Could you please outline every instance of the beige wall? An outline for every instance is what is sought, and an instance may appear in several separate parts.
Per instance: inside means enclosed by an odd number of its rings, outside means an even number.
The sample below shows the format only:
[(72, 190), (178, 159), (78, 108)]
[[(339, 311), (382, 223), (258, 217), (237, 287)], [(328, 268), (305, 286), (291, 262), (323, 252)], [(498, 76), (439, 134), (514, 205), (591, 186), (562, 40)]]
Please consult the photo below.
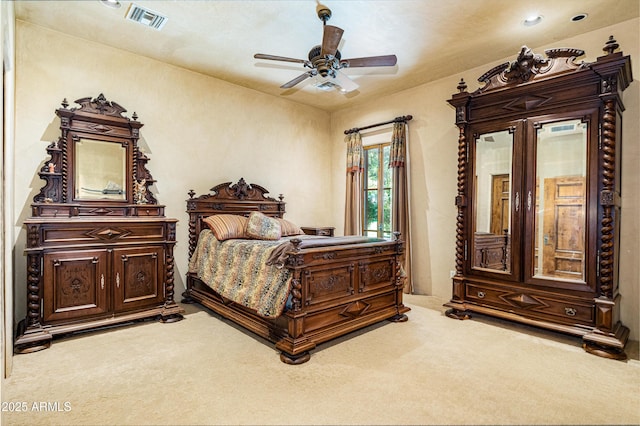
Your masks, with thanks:
[[(341, 207), (344, 203), (344, 130), (388, 120), (401, 115), (413, 115), (413, 120), (409, 122), (412, 239), (413, 245), (414, 285), (416, 293), (438, 296), (445, 301), (451, 297), (451, 280), (448, 275), (454, 268), (455, 223), (456, 209), (454, 205), (457, 180), (457, 131), (454, 110), (446, 101), (455, 93), (459, 80), (464, 77), (471, 91), (479, 87), (475, 80), (495, 65), (513, 60), (526, 40), (515, 40), (513, 48), (514, 55), (440, 80), (385, 97), (365, 105), (339, 111), (332, 113), (333, 166), (334, 222), (342, 227), (343, 219)], [(617, 25), (588, 33), (547, 46), (531, 46), (536, 53), (543, 53), (545, 49), (555, 47), (573, 47), (585, 50), (587, 55), (579, 59), (589, 62), (604, 54), (601, 49), (610, 35), (614, 35), (624, 53), (632, 56), (634, 81), (624, 93), (623, 101), (626, 108), (623, 130), (624, 140), (622, 163), (622, 229), (620, 257), (620, 284), (622, 320), (631, 330), (631, 339), (638, 340), (640, 328), (639, 305), (640, 269), (640, 225), (638, 212), (640, 207), (640, 176), (638, 172), (640, 161), (640, 109), (639, 105), (640, 51), (640, 20), (634, 19)]]
[(178, 300), (184, 288), (184, 279), (187, 269), (188, 230), (185, 199), (190, 188), (203, 195), (216, 184), (244, 177), (247, 182), (259, 184), (272, 191), (273, 198), (284, 193), (289, 219), (301, 225), (312, 225), (323, 222), (331, 213), (331, 197), (318, 184), (329, 181), (331, 145), (327, 143), (330, 118), (328, 113), (119, 50), (68, 36), (19, 21), (16, 28), (17, 72), (16, 113), (15, 241), (16, 319), (24, 318), (25, 310), (25, 231), (20, 225), (30, 214), (29, 205), (44, 183), (36, 173), (46, 159), (46, 145), (60, 135), (59, 124), (55, 111), (65, 97), (74, 107), (73, 100), (103, 93), (108, 100), (116, 102), (128, 110), (125, 114), (130, 117), (135, 110), (144, 126), (141, 130), (141, 145), (150, 158), (148, 168), (157, 181), (154, 192), (159, 203), (166, 205), (166, 216), (179, 218), (176, 251), (176, 292)]
[[(65, 97), (71, 102), (77, 98), (102, 94), (129, 109), (128, 116), (136, 111), (144, 124), (141, 144), (150, 155), (149, 169), (158, 182), (155, 193), (159, 201), (167, 206), (167, 216), (179, 218), (176, 253), (177, 294), (181, 293), (186, 270), (187, 234), (184, 199), (189, 188), (201, 194), (217, 183), (242, 177), (286, 196), (288, 217), (301, 225), (333, 225), (342, 234), (344, 199), (344, 129), (385, 121), (397, 116), (411, 114), (414, 118), (409, 125), (411, 181), (412, 189), (411, 207), (416, 293), (436, 295), (446, 301), (450, 295), (449, 271), (454, 268), (455, 207), (457, 155), (457, 130), (454, 124), (454, 111), (446, 102), (454, 92), (460, 78), (464, 77), (472, 90), (477, 77), (493, 66), (513, 58), (507, 58), (359, 106), (335, 112), (331, 114), (118, 50), (67, 36), (22, 22), (17, 22), (17, 53), (15, 218), (16, 222), (15, 267), (17, 300), (16, 317), (24, 316), (24, 232), (20, 225), (29, 213), (29, 205), (43, 184), (36, 174), (46, 157), (45, 145), (57, 137), (59, 130), (54, 111)], [(622, 320), (632, 331), (631, 337), (637, 340), (640, 328), (638, 289), (640, 285), (640, 229), (637, 211), (640, 207), (640, 178), (636, 168), (640, 161), (639, 100), (640, 88), (635, 80), (624, 94), (625, 107), (623, 173), (622, 179), (623, 203), (621, 266)], [(549, 47), (577, 47), (587, 51), (586, 61), (595, 60), (609, 35), (614, 34), (626, 54), (631, 54), (634, 76), (640, 76), (638, 52), (640, 48), (638, 29), (640, 21), (636, 19), (615, 26), (545, 46), (532, 46), (537, 53)], [(521, 40), (514, 43), (514, 56), (519, 51)]]

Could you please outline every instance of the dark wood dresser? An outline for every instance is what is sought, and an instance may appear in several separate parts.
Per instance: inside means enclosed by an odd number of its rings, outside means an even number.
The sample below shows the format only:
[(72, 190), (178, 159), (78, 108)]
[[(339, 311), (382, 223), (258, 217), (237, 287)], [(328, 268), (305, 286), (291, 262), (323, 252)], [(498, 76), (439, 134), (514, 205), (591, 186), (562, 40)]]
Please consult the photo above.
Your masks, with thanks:
[(95, 99), (83, 98), (76, 101), (81, 108), (69, 108), (66, 99), (56, 113), (60, 118), (61, 137), (46, 148), (50, 158), (38, 173), (46, 183), (32, 203), (32, 216), (25, 221), (27, 232), (27, 315), (19, 324), (15, 347), (16, 353), (28, 353), (49, 347), (53, 336), (154, 317), (168, 323), (182, 319), (182, 308), (174, 302), (174, 250), (177, 220), (164, 217), (164, 206), (158, 205), (149, 187), (154, 181), (146, 167), (148, 159), (137, 147), (141, 123), (123, 116), (124, 108), (100, 95)]

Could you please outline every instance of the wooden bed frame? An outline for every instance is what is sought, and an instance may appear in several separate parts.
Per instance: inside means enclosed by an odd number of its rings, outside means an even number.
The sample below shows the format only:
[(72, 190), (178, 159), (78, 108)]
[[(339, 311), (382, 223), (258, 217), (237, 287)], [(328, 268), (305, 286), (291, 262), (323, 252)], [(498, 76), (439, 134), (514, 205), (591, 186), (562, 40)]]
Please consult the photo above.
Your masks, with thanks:
[[(269, 319), (259, 316), (255, 311), (235, 303), (217, 294), (193, 273), (187, 273), (187, 288), (183, 295), (183, 304), (197, 302), (275, 344), (282, 361), (289, 364), (302, 364), (310, 359), (309, 351), (319, 344), (383, 320), (403, 322), (408, 319), (405, 313), (411, 310), (403, 305), (403, 282), (399, 260), (403, 250), (403, 242), (396, 233), (394, 240), (390, 241), (309, 248), (301, 248), (294, 242), (295, 247), (288, 257), (285, 267), (292, 270), (291, 307), (276, 319)], [(196, 197), (193, 190), (189, 191), (190, 198), (187, 202), (187, 212), (189, 216), (189, 259), (194, 254), (200, 231), (206, 227), (202, 219), (215, 214), (234, 214), (247, 216), (253, 211), (258, 211), (272, 217), (282, 218), (286, 210), (282, 195), (276, 200), (267, 196), (269, 192), (259, 185), (246, 183), (242, 178), (235, 184), (228, 182), (217, 185), (211, 189), (212, 193)]]

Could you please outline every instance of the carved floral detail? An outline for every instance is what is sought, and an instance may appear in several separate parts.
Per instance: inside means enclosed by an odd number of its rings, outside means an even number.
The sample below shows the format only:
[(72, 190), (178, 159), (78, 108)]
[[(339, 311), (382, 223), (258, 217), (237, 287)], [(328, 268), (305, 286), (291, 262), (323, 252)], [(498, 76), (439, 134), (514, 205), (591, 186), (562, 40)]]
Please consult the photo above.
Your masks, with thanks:
[(326, 259), (324, 260), (334, 259), (337, 257), (337, 253), (335, 252), (324, 252), (326, 253), (321, 253), (313, 255), (313, 259)]
[(524, 82), (528, 81), (533, 75), (533, 74), (538, 72), (542, 66), (548, 64), (549, 61), (539, 54), (534, 53), (531, 49), (526, 46), (523, 46), (516, 60), (509, 63), (509, 65), (504, 74), (509, 82), (513, 81)]
[(91, 97), (82, 98), (75, 101), (75, 103), (82, 105), (78, 110), (94, 113), (119, 117), (123, 117), (122, 113), (126, 112), (126, 109), (114, 102), (108, 101), (102, 93), (92, 100)]
[(362, 265), (362, 281), (370, 285), (381, 282), (388, 281), (392, 278), (394, 272), (391, 264), (376, 265), (378, 266), (366, 265)]
[(313, 282), (313, 288), (325, 292), (333, 292), (336, 288), (340, 288), (345, 287), (345, 283), (348, 279), (343, 275), (330, 274), (332, 275), (324, 277), (321, 279), (316, 278)]
[(231, 186), (234, 196), (238, 198), (239, 199), (243, 199), (247, 197), (248, 196), (248, 192), (251, 188), (252, 187), (248, 184), (246, 182), (242, 177), (237, 183)]
[(584, 55), (584, 51), (573, 48), (563, 48), (549, 49), (545, 51), (547, 58), (539, 54), (534, 53), (528, 46), (523, 46), (515, 60), (498, 65), (485, 73), (477, 80), (486, 85), (478, 92), (486, 92), (495, 89), (501, 88), (507, 85), (526, 83), (538, 77), (546, 76), (578, 70), (588, 66), (586, 63), (579, 64), (574, 63), (575, 58)]

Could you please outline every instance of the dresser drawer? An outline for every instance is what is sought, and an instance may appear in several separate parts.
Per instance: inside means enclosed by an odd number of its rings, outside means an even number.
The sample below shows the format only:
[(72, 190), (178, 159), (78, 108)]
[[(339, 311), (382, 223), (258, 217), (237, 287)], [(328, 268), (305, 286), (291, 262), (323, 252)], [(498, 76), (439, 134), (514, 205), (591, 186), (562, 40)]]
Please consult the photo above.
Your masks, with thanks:
[(150, 205), (140, 205), (142, 206), (131, 207), (130, 212), (131, 216), (137, 216), (141, 217), (146, 216), (164, 216), (164, 206)]
[(53, 245), (78, 244), (84, 244), (98, 242), (139, 242), (164, 240), (166, 235), (165, 227), (164, 223), (144, 223), (136, 224), (111, 222), (113, 223), (69, 224), (58, 224), (54, 226), (49, 226), (45, 225), (41, 226), (41, 243), (46, 246)]

